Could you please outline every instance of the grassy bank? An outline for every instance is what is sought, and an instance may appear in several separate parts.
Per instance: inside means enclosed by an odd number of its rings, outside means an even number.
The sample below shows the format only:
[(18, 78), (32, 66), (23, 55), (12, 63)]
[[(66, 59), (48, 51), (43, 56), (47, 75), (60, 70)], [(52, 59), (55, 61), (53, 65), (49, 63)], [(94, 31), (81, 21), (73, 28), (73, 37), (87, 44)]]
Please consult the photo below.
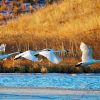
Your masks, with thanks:
[(97, 67), (97, 64), (96, 66), (92, 66), (83, 68), (79, 67), (76, 68), (75, 65), (77, 62), (77, 60), (71, 58), (69, 62), (67, 59), (65, 59), (59, 64), (53, 64), (51, 63), (46, 60), (44, 60), (40, 63), (41, 62), (34, 63), (30, 61), (26, 60), (19, 60), (15, 61), (11, 60), (4, 61), (1, 63), (0, 64), (0, 72), (3, 73), (11, 73), (9, 72), (15, 73), (13, 72), (18, 73), (99, 73), (100, 71), (100, 67)]
[[(100, 42), (100, 4), (100, 0), (64, 0), (63, 2), (57, 5), (58, 4), (54, 4), (42, 9), (40, 9), (32, 14), (33, 15), (21, 15), (20, 18), (13, 21), (11, 21), (6, 25), (0, 26), (0, 43), (7, 43), (7, 51), (5, 52), (12, 52), (18, 49), (25, 51), (25, 50), (29, 49), (29, 48), (34, 50), (46, 48), (61, 49), (67, 49), (70, 51), (69, 54), (63, 57), (64, 60), (61, 63), (61, 64), (55, 66), (68, 65), (69, 62), (70, 64), (71, 62), (72, 66), (80, 59), (81, 53), (79, 47), (81, 41), (83, 41), (92, 47), (94, 51), (94, 58), (99, 59), (100, 59), (100, 52), (99, 54), (100, 48), (99, 46)], [(97, 64), (93, 66), (93, 68), (96, 66), (98, 70), (100, 68), (100, 64)], [(75, 58), (75, 61), (71, 60), (71, 59)], [(46, 65), (48, 63), (44, 61)], [(62, 56), (61, 53), (60, 56)]]

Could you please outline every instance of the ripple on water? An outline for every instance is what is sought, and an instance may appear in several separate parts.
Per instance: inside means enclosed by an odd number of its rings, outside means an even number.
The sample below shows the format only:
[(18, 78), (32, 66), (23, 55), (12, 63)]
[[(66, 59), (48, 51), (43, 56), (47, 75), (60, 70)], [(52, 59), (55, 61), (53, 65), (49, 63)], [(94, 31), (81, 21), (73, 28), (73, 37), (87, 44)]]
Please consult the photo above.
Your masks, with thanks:
[(0, 75), (0, 87), (6, 87), (4, 86), (9, 87), (56, 87), (70, 89), (100, 89), (100, 74), (59, 74), (55, 73), (41, 74), (26, 74), (18, 73), (20, 74), (12, 73), (13, 74), (5, 73), (6, 74), (2, 73)]

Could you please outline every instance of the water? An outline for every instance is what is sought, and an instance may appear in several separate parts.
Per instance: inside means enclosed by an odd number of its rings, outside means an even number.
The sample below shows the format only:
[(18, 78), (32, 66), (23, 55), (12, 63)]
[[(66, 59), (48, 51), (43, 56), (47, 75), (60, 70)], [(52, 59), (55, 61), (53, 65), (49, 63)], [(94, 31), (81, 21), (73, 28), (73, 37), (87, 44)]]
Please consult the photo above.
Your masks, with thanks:
[(7, 73), (5, 74), (1, 73), (0, 76), (0, 87), (33, 87), (31, 88), (38, 87), (54, 87), (59, 88), (74, 89), (100, 89), (100, 74), (61, 74), (53, 73), (49, 74), (51, 73), (47, 74), (13, 74), (15, 73), (11, 74), (7, 74)]
[(77, 95), (60, 95), (62, 96), (58, 95), (60, 96), (54, 95), (44, 95), (46, 96), (42, 95), (30, 95), (32, 96), (24, 95), (7, 95), (9, 94), (5, 95), (4, 94), (0, 95), (0, 100), (100, 100), (100, 96), (96, 95), (98, 96), (88, 95), (90, 96), (84, 95), (79, 96)]
[[(43, 88), (47, 87), (56, 88), (62, 88), (74, 90), (87, 90), (100, 90), (100, 74), (59, 74), (55, 73), (41, 74), (26, 74), (18, 73), (20, 74), (12, 73), (1, 73), (0, 76), (0, 87), (23, 87), (34, 88), (39, 87)], [(0, 100), (100, 100), (100, 95), (98, 94), (80, 94), (82, 95), (75, 94), (59, 95), (53, 94), (55, 95), (49, 94), (51, 95), (44, 94), (40, 95), (42, 94), (15, 94), (7, 93), (9, 94), (1, 93), (0, 94)]]

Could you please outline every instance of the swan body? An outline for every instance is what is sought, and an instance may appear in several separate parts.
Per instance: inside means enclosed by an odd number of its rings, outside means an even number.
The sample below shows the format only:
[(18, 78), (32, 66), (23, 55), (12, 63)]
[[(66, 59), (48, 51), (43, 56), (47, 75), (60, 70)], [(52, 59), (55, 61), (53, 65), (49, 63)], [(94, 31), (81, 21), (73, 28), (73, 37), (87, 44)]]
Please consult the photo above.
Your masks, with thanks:
[(35, 51), (30, 50), (26, 51), (15, 56), (14, 60), (21, 58), (25, 58), (32, 61), (38, 61), (38, 58), (35, 56), (36, 52), (36, 51)]
[(66, 52), (66, 50), (56, 50), (56, 51), (52, 49), (45, 49), (41, 50), (35, 51), (30, 50), (26, 51), (15, 56), (14, 60), (17, 59), (21, 58), (25, 58), (32, 61), (38, 61), (38, 55), (41, 55), (45, 57), (50, 61), (53, 63), (57, 64), (61, 61), (60, 57), (55, 54), (55, 52)]
[(92, 48), (88, 47), (85, 43), (81, 42), (80, 47), (80, 48), (82, 52), (82, 59), (81, 57), (82, 61), (75, 65), (77, 66), (75, 67), (80, 66), (87, 66), (95, 63), (100, 62), (100, 60), (97, 60), (93, 59), (93, 52)]
[(44, 49), (40, 51), (39, 54), (45, 57), (50, 61), (53, 63), (58, 64), (61, 60), (59, 56), (54, 53), (59, 51), (55, 51), (51, 49)]
[(45, 57), (51, 62), (57, 64), (61, 61), (61, 58), (57, 55), (54, 53), (59, 52), (68, 52), (65, 50), (58, 50), (48, 49), (44, 49), (40, 51), (39, 54)]

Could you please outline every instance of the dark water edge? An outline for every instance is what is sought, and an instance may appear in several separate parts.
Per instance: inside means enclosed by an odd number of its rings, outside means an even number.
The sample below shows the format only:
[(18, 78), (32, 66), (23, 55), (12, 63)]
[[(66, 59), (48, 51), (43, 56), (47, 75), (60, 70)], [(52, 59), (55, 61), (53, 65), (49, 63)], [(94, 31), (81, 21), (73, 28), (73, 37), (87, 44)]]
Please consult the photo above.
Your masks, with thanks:
[(100, 95), (38, 95), (40, 94), (36, 95), (24, 95), (10, 94), (0, 94), (0, 100), (100, 100)]

